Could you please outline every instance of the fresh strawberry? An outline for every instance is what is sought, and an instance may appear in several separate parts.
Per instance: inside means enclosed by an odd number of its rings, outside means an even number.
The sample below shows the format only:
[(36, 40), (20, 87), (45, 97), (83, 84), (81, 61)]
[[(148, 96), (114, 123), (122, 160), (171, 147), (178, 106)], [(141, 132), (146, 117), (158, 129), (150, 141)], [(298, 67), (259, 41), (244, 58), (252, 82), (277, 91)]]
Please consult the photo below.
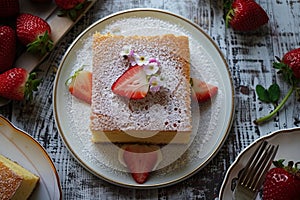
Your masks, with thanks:
[(161, 160), (161, 153), (159, 147), (154, 145), (129, 144), (128, 145), (124, 145), (122, 151), (121, 149), (122, 154), (120, 157), (122, 158), (121, 163), (126, 165), (135, 181), (140, 184), (145, 183), (148, 178), (150, 174), (150, 172), (154, 170)]
[(0, 3), (0, 18), (4, 18), (13, 17), (18, 15), (20, 10), (19, 5), (19, 0), (1, 0)]
[(24, 100), (22, 99), (27, 98), (31, 99), (33, 94), (32, 93), (33, 91), (37, 91), (40, 81), (39, 79), (35, 79), (37, 74), (33, 73), (29, 74), (25, 69), (21, 68), (13, 68), (1, 74), (0, 75), (0, 96), (8, 99), (15, 100)]
[(218, 87), (207, 83), (198, 79), (194, 78), (190, 78), (192, 79), (190, 80), (192, 88), (195, 94), (195, 96), (198, 101), (199, 102), (203, 102), (207, 101), (211, 99), (216, 95), (218, 91)]
[(128, 98), (131, 99), (139, 99), (144, 98), (147, 94), (149, 89), (149, 85), (144, 68), (140, 66), (136, 65), (132, 67), (131, 67), (122, 74), (113, 84), (111, 88), (114, 93)]
[(269, 19), (269, 18), (267, 14), (263, 8), (253, 0), (234, 0), (231, 5), (231, 7), (226, 16), (226, 24), (231, 26), (234, 30), (243, 31), (250, 31), (254, 30), (267, 23)]
[(51, 50), (53, 46), (53, 42), (50, 38), (51, 34), (51, 28), (49, 24), (44, 20), (38, 16), (26, 13), (22, 13), (24, 14), (20, 14), (17, 18), (16, 26), (17, 36), (21, 43), (27, 46), (27, 50), (34, 53), (39, 53), (43, 55)]
[(7, 26), (0, 26), (0, 73), (1, 73), (11, 68), (14, 62), (15, 57), (16, 53), (16, 34), (14, 30), (11, 27)]
[(69, 91), (72, 95), (81, 100), (89, 104), (91, 104), (92, 88), (92, 73), (88, 71), (81, 69), (80, 69), (76, 71), (73, 76), (70, 77), (66, 82), (67, 86), (68, 84)]
[(299, 169), (293, 167), (294, 163), (293, 162), (289, 162), (288, 166), (284, 166), (283, 164), (284, 160), (280, 160), (278, 161), (274, 161), (275, 168), (273, 168), (269, 170), (266, 176), (263, 186), (263, 199), (266, 200), (299, 200), (300, 198), (300, 173)]
[(58, 13), (59, 16), (63, 16), (65, 15), (70, 17), (73, 21), (76, 20), (78, 12), (84, 7), (85, 0), (55, 0), (56, 5), (61, 9)]
[(296, 78), (300, 79), (300, 48), (298, 48), (290, 51), (285, 54), (282, 59), (282, 63), (286, 64), (288, 66), (292, 69), (293, 73)]

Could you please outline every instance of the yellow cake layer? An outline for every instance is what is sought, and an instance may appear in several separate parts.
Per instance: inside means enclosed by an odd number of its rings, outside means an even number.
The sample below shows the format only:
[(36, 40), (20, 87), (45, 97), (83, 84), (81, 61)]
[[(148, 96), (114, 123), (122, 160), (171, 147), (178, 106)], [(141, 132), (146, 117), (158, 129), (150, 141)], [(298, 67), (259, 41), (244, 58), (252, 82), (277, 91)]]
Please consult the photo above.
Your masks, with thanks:
[[(35, 175), (15, 162), (12, 161), (5, 157), (1, 155), (0, 156), (0, 164), (1, 168), (0, 172), (0, 199), (5, 199), (3, 196), (7, 197), (7, 199), (17, 200), (21, 200), (28, 199), (31, 194), (35, 188), (39, 180), (39, 177)], [(5, 175), (10, 174), (10, 177)]]

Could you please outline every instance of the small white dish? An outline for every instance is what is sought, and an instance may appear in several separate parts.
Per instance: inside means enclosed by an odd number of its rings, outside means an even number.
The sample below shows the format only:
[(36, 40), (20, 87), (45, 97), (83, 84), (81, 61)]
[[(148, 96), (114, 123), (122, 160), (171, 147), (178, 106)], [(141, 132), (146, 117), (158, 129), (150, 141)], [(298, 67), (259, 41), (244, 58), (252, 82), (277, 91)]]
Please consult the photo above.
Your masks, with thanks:
[[(59, 132), (63, 140), (67, 147), (80, 164), (96, 176), (114, 184), (127, 187), (142, 188), (152, 188), (161, 187), (174, 184), (187, 178), (194, 174), (206, 165), (218, 152), (225, 140), (230, 130), (234, 113), (233, 86), (228, 66), (220, 50), (214, 42), (199, 26), (188, 20), (180, 16), (166, 11), (154, 9), (133, 9), (116, 13), (106, 17), (94, 23), (75, 39), (67, 51), (60, 64), (54, 84), (53, 97), (54, 115)], [(196, 132), (198, 132), (187, 148), (182, 151), (182, 155), (177, 156), (172, 149), (176, 150), (182, 147), (174, 145), (171, 149), (164, 148), (162, 164), (166, 158), (171, 159), (176, 156), (176, 159), (172, 164), (161, 167), (152, 173), (146, 183), (142, 184), (138, 184), (134, 181), (129, 173), (125, 172), (118, 160), (117, 148), (110, 148), (114, 144), (108, 145), (93, 144), (91, 140), (91, 132), (89, 128), (89, 122), (90, 106), (77, 100), (70, 95), (65, 84), (66, 80), (78, 69), (83, 66), (87, 69), (91, 69), (92, 61), (91, 37), (96, 31), (102, 33), (106, 33), (126, 35), (155, 35), (171, 33), (177, 35), (184, 35), (188, 36), (190, 41), (191, 61), (191, 66), (196, 73), (200, 73), (204, 81), (218, 85), (219, 92), (215, 99), (201, 108), (200, 117), (193, 115), (192, 118), (196, 125), (201, 124), (201, 128), (195, 126)]]
[(19, 164), (28, 170), (40, 177), (39, 183), (30, 197), (30, 200), (41, 200), (39, 199), (48, 200), (56, 200), (62, 199), (62, 191), (58, 174), (54, 165), (51, 159), (44, 148), (33, 138), (28, 134), (21, 130), (17, 128), (6, 119), (2, 116), (0, 116), (0, 154)]
[[(262, 141), (268, 141), (270, 144), (279, 145), (279, 148), (277, 154), (273, 160), (286, 159), (285, 164), (291, 160), (295, 162), (300, 161), (299, 147), (300, 141), (300, 128), (292, 128), (290, 129), (278, 130), (258, 139), (250, 145), (243, 150), (232, 164), (228, 170), (225, 176), (224, 180), (220, 189), (219, 198), (221, 200), (225, 200), (232, 199), (235, 181), (237, 180), (238, 174), (245, 166), (249, 158)], [(259, 193), (256, 200), (261, 200), (261, 196)]]

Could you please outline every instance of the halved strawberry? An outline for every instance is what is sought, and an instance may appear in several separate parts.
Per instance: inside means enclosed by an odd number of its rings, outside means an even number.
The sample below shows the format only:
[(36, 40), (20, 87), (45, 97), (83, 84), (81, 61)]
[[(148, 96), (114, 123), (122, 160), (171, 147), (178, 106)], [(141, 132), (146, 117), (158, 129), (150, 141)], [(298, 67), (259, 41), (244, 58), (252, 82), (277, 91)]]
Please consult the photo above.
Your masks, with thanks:
[(140, 184), (144, 183), (148, 179), (149, 173), (155, 169), (162, 159), (161, 151), (160, 150), (159, 146), (153, 145), (131, 144), (127, 144), (129, 145), (124, 145), (120, 152), (119, 158), (121, 163), (127, 167), (131, 173), (135, 181)]
[(207, 83), (198, 79), (194, 78), (191, 78), (190, 82), (191, 82), (192, 89), (194, 90), (195, 96), (199, 103), (200, 102), (204, 102), (212, 98), (216, 95), (218, 91), (218, 87)]
[(92, 88), (92, 73), (81, 68), (82, 69), (77, 70), (66, 82), (66, 85), (68, 85), (69, 92), (74, 96), (79, 99), (89, 104), (91, 104)]
[(114, 93), (128, 98), (131, 99), (139, 99), (143, 98), (147, 95), (149, 88), (149, 83), (147, 79), (146, 74), (142, 66), (134, 65), (136, 66), (131, 67), (122, 74), (113, 84), (111, 88)]

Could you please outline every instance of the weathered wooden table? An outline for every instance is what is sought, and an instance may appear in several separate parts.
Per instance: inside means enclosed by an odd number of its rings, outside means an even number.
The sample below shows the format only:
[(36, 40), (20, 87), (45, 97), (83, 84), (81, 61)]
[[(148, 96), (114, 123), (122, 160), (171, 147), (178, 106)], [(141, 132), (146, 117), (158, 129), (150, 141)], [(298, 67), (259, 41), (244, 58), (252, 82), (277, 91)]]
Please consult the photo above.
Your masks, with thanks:
[[(267, 12), (270, 18), (269, 23), (257, 31), (249, 33), (234, 32), (231, 28), (226, 28), (224, 18), (223, 0), (180, 0), (176, 1), (164, 0), (141, 0), (137, 1), (127, 0), (98, 0), (91, 9), (59, 43), (50, 55), (38, 68), (43, 81), (40, 92), (36, 94), (32, 103), (20, 102), (13, 102), (0, 108), (0, 113), (7, 118), (16, 126), (32, 135), (47, 151), (53, 160), (60, 177), (63, 193), (63, 199), (204, 199), (213, 199), (218, 197), (219, 190), (226, 171), (240, 151), (256, 139), (275, 130), (299, 126), (300, 122), (300, 106), (293, 95), (278, 115), (267, 123), (258, 126), (253, 124), (253, 120), (270, 112), (273, 107), (262, 103), (256, 99), (255, 87), (258, 83), (267, 86), (275, 82), (279, 84), (283, 93), (287, 93), (288, 87), (276, 73), (272, 66), (276, 56), (280, 57), (289, 50), (300, 46), (300, 2), (293, 0), (279, 0), (275, 1), (261, 0), (256, 0)], [(76, 37), (91, 24), (101, 18), (118, 11), (139, 7), (164, 9), (189, 19), (199, 25), (213, 39), (224, 55), (229, 65), (234, 85), (235, 97), (235, 115), (232, 128), (225, 143), (213, 160), (200, 171), (190, 178), (175, 185), (159, 189), (147, 190), (141, 190), (129, 189), (116, 186), (99, 179), (88, 172), (74, 159), (63, 144), (54, 121), (52, 103), (52, 93), (56, 70), (63, 56), (65, 51)]]

